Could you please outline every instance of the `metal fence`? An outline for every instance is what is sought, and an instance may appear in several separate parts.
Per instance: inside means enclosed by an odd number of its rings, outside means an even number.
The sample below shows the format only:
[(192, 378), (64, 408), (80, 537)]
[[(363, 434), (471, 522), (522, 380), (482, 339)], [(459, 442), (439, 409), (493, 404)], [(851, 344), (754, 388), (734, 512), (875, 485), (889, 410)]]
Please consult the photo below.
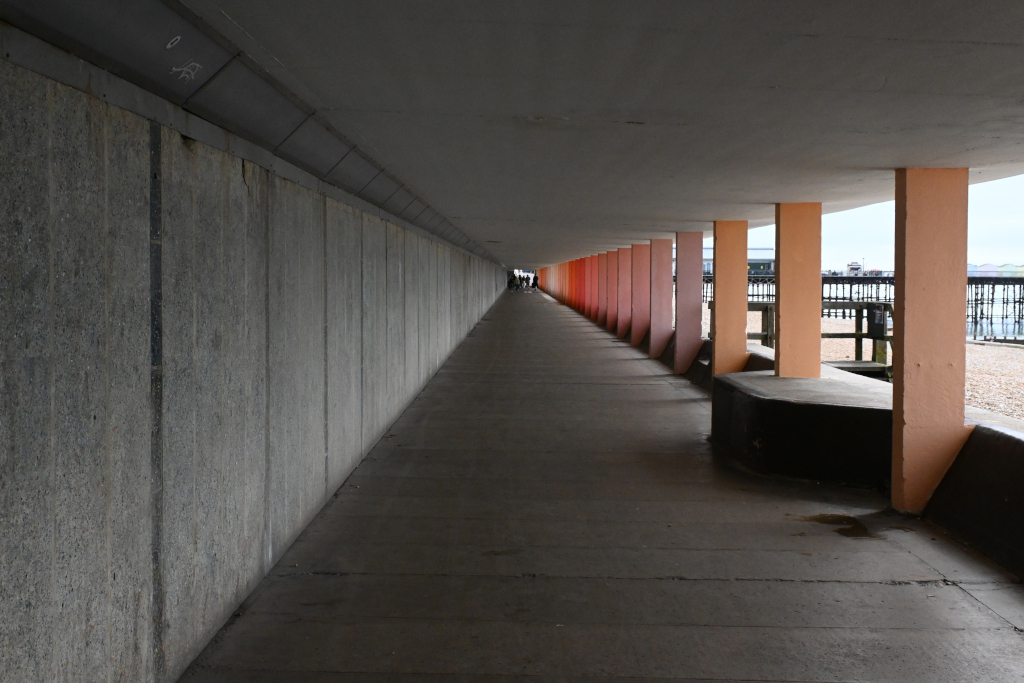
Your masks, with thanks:
[[(1012, 339), (1024, 337), (1024, 277), (969, 277), (967, 289), (967, 313), (966, 328), (967, 336), (976, 339), (981, 338)], [(895, 302), (895, 278), (890, 276), (822, 276), (822, 302), (874, 302), (891, 304)], [(748, 302), (775, 302), (775, 276), (750, 275), (748, 279)], [(703, 301), (708, 302), (713, 299), (713, 277), (706, 274), (703, 279)], [(823, 317), (844, 317), (853, 313), (848, 309), (823, 307)]]

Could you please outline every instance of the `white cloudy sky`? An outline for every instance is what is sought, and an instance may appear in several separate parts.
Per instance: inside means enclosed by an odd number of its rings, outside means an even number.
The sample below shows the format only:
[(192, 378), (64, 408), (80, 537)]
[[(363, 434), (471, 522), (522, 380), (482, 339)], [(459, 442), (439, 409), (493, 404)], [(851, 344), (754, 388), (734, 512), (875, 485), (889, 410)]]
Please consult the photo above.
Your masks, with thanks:
[[(971, 185), (969, 189), (968, 262), (977, 265), (988, 263), (1024, 265), (1024, 175), (1001, 180)], [(822, 269), (843, 270), (850, 261), (864, 262), (871, 269), (894, 270), (894, 202), (887, 202), (852, 210), (824, 215), (822, 221)], [(749, 247), (774, 247), (774, 225), (751, 230), (748, 239)], [(709, 238), (704, 246), (712, 246)]]

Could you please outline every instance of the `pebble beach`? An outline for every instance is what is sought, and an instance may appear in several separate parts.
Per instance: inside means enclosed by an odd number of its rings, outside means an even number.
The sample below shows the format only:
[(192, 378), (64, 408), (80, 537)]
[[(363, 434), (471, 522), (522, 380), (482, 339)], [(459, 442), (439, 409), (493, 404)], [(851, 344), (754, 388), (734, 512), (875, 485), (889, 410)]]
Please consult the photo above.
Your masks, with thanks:
[[(1024, 344), (1020, 348), (1004, 346), (972, 344), (968, 342), (966, 353), (966, 404), (1018, 419), (1024, 419)], [(854, 339), (822, 339), (822, 360), (852, 360), (855, 356)], [(822, 332), (853, 332), (855, 323), (853, 319), (822, 318)], [(761, 314), (757, 312), (748, 312), (747, 332), (761, 332)], [(703, 334), (707, 336), (710, 329), (710, 312), (705, 308), (702, 315)], [(865, 359), (869, 355), (870, 342), (864, 341)], [(891, 346), (889, 354), (891, 363)]]

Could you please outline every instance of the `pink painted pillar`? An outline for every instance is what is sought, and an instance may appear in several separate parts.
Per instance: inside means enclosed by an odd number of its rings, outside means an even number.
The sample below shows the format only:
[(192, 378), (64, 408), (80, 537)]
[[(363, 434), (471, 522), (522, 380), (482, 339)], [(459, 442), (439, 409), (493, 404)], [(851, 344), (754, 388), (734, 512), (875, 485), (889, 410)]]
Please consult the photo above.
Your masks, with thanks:
[(672, 239), (651, 239), (650, 251), (650, 338), (649, 358), (660, 358), (667, 348), (673, 336), (672, 315), (673, 280), (672, 275)]
[(607, 253), (598, 254), (598, 310), (596, 322), (603, 327), (606, 323), (607, 317)]
[(590, 256), (590, 263), (589, 263), (592, 286), (590, 296), (590, 312), (588, 316), (592, 321), (597, 321), (598, 317), (598, 302), (599, 280), (598, 255)]
[(651, 312), (651, 289), (650, 268), (651, 248), (650, 244), (634, 244), (632, 248), (632, 277), (631, 322), (630, 345), (638, 348), (650, 330)]
[(631, 328), (632, 304), (632, 247), (618, 249), (618, 317), (616, 334), (618, 338), (623, 339)]
[(618, 310), (618, 251), (612, 251), (607, 253), (607, 310), (606, 329), (613, 333), (617, 330)]
[(679, 232), (676, 236), (676, 311), (674, 372), (678, 374), (685, 373), (698, 355), (703, 344), (702, 332), (703, 242), (703, 234), (699, 232)]

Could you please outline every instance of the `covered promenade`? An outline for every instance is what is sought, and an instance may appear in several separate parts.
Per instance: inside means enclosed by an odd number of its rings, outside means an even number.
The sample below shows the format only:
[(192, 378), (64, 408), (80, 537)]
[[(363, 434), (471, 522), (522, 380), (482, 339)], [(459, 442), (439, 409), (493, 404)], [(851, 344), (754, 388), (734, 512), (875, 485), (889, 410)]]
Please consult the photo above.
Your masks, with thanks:
[[(1024, 4), (1018, 0), (855, 2), (528, 0), (501, 3), (404, 0), (0, 0), (0, 624), (0, 683), (233, 681), (338, 683), (628, 680), (898, 682), (1024, 681), (1024, 422), (964, 406), (970, 185), (1024, 174)], [(822, 365), (823, 215), (893, 201), (892, 298), (857, 302), (882, 382)], [(755, 345), (750, 345), (748, 231), (774, 225), (774, 290)], [(515, 271), (536, 274), (539, 292), (508, 292)], [(874, 225), (846, 233), (858, 242)]]
[(568, 307), (542, 294), (505, 293), (182, 677), (190, 682), (706, 680), (725, 681), (1010, 681), (1024, 677), (1023, 602), (1009, 577), (923, 521), (895, 514), (884, 494), (746, 474), (715, 461), (710, 443), (710, 395)]

